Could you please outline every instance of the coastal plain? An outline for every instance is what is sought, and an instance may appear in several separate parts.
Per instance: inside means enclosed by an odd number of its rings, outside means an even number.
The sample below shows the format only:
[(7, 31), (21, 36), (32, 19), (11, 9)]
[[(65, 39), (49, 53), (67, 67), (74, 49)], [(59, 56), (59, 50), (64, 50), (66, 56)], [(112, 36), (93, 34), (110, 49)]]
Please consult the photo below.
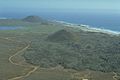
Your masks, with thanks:
[(89, 31), (84, 31), (83, 28), (86, 30), (87, 28), (82, 26), (74, 28), (73, 25), (64, 24), (57, 22), (50, 21), (42, 19), (36, 16), (29, 16), (23, 19), (1, 19), (0, 22), (0, 26), (15, 27), (19, 26), (20, 28), (11, 30), (11, 29), (4, 30), (0, 30), (0, 80), (119, 80), (120, 78), (119, 60), (120, 54), (120, 36), (113, 33), (115, 35), (105, 33), (100, 31), (98, 32)]

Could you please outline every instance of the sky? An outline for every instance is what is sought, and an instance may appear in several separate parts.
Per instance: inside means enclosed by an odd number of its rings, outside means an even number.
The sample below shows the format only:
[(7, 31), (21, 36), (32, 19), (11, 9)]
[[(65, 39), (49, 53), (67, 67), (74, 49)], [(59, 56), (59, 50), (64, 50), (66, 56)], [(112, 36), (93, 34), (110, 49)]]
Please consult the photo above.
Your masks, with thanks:
[(120, 12), (120, 0), (0, 0), (0, 12), (7, 12), (18, 11), (16, 12), (24, 11), (28, 12), (33, 11), (37, 11), (35, 12), (40, 11), (67, 11), (65, 12), (69, 11), (67, 12), (72, 11), (85, 11), (85, 10), (89, 11), (93, 10), (100, 11), (107, 11)]

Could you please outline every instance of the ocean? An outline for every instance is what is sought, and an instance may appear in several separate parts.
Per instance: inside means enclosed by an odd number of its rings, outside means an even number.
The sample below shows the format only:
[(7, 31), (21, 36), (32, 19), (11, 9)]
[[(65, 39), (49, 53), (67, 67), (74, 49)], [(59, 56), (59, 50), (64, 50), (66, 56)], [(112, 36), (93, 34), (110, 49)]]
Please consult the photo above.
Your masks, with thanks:
[(60, 14), (53, 14), (45, 15), (44, 13), (43, 17), (53, 20), (54, 19), (60, 21), (64, 21), (70, 23), (77, 24), (81, 24), (88, 25), (92, 27), (105, 29), (109, 29), (115, 31), (120, 31), (120, 15), (112, 14), (91, 14), (93, 13), (89, 14), (85, 13), (86, 14), (79, 14), (81, 13), (77, 14), (78, 13), (74, 14), (76, 13), (71, 14), (67, 13), (69, 14), (65, 13), (64, 14), (62, 13)]
[(110, 13), (83, 13), (77, 12), (79, 13), (75, 12), (77, 13), (73, 12), (75, 13), (69, 12), (41, 12), (37, 13), (13, 13), (5, 14), (2, 16), (0, 17), (5, 18), (5, 17), (10, 18), (21, 18), (31, 15), (36, 15), (46, 19), (52, 20), (63, 21), (70, 23), (77, 24), (81, 24), (88, 25), (92, 27), (98, 28), (107, 29), (120, 32), (120, 14)]

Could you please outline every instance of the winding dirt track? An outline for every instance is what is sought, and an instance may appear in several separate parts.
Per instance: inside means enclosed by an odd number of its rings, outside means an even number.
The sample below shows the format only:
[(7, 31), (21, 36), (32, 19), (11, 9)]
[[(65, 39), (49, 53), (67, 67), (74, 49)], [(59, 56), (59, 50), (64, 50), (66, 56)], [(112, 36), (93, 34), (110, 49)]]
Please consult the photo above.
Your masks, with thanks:
[(9, 79), (7, 80), (16, 80), (21, 79), (27, 77), (38, 69), (38, 67), (33, 66), (34, 69), (30, 71), (25, 75), (24, 76), (20, 76)]
[(117, 73), (113, 72), (114, 76), (113, 77), (114, 80), (119, 80), (115, 78), (118, 77)]
[[(18, 55), (24, 51), (29, 48), (30, 44), (27, 44), (26, 46), (17, 52), (13, 55), (9, 57), (9, 62), (14, 65), (25, 67), (27, 67), (29, 66), (18, 64), (20, 63), (15, 63), (12, 59), (17, 55)], [(32, 68), (34, 68), (26, 74), (24, 75), (18, 76), (7, 80), (17, 80), (24, 79), (24, 78), (29, 76), (39, 68), (40, 67), (36, 66), (30, 65), (29, 67)], [(7, 38), (1, 38), (9, 41), (14, 41), (14, 40)], [(22, 41), (16, 41), (14, 42), (19, 42), (20, 43)]]
[[(27, 49), (29, 48), (30, 44), (27, 44), (26, 46), (17, 52), (13, 55), (9, 57), (9, 62), (14, 65), (25, 67), (27, 67), (29, 66), (18, 64), (20, 63), (16, 63), (11, 59), (13, 58), (17, 55), (18, 55), (23, 52)], [(7, 80), (17, 80), (24, 79), (24, 78), (29, 76), (36, 71), (39, 67), (37, 66), (30, 65), (29, 67), (34, 69), (32, 69), (32, 70), (27, 73), (27, 74), (15, 77), (14, 77), (10, 79)], [(114, 76), (113, 77), (114, 80), (118, 80), (116, 78), (117, 76), (118, 78), (117, 73), (113, 72)], [(15, 40), (11, 40), (13, 39), (5, 38), (0, 38), (3, 39), (10, 41), (14, 41)], [(22, 42), (20, 41), (16, 41), (14, 42)]]
[(22, 49), (21, 50), (17, 52), (13, 55), (9, 57), (9, 62), (10, 62), (15, 65), (21, 66), (25, 66), (17, 63), (13, 63), (15, 62), (11, 59), (20, 53), (26, 50), (30, 45), (28, 45)]

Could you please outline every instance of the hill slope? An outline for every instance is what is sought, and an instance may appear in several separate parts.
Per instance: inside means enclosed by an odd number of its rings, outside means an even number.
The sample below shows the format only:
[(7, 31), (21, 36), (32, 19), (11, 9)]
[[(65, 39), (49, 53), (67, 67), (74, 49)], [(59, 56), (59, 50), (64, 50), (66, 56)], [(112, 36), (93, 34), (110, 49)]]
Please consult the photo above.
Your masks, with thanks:
[(55, 42), (69, 42), (72, 41), (70, 42), (74, 41), (73, 42), (78, 40), (79, 36), (78, 38), (77, 34), (71, 31), (64, 29), (63, 29), (59, 31), (54, 33), (54, 34), (48, 36), (47, 40), (49, 40)]
[(68, 68), (77, 70), (81, 70), (88, 69), (98, 71), (106, 72), (117, 71), (119, 72), (120, 70), (120, 63), (119, 65), (120, 59), (119, 61), (120, 55), (120, 37), (116, 36), (112, 36), (104, 33), (98, 32), (90, 32), (80, 31), (78, 32), (66, 30), (61, 30), (56, 32), (53, 34), (47, 36), (49, 37), (45, 37), (47, 38), (40, 41), (32, 43), (31, 49), (28, 50), (24, 55), (25, 58), (27, 62), (35, 65), (39, 65), (43, 67), (54, 67), (60, 65), (64, 67), (64, 68)]
[(43, 19), (38, 16), (27, 16), (26, 18), (22, 19), (24, 21), (34, 23), (47, 23), (48, 21)]

